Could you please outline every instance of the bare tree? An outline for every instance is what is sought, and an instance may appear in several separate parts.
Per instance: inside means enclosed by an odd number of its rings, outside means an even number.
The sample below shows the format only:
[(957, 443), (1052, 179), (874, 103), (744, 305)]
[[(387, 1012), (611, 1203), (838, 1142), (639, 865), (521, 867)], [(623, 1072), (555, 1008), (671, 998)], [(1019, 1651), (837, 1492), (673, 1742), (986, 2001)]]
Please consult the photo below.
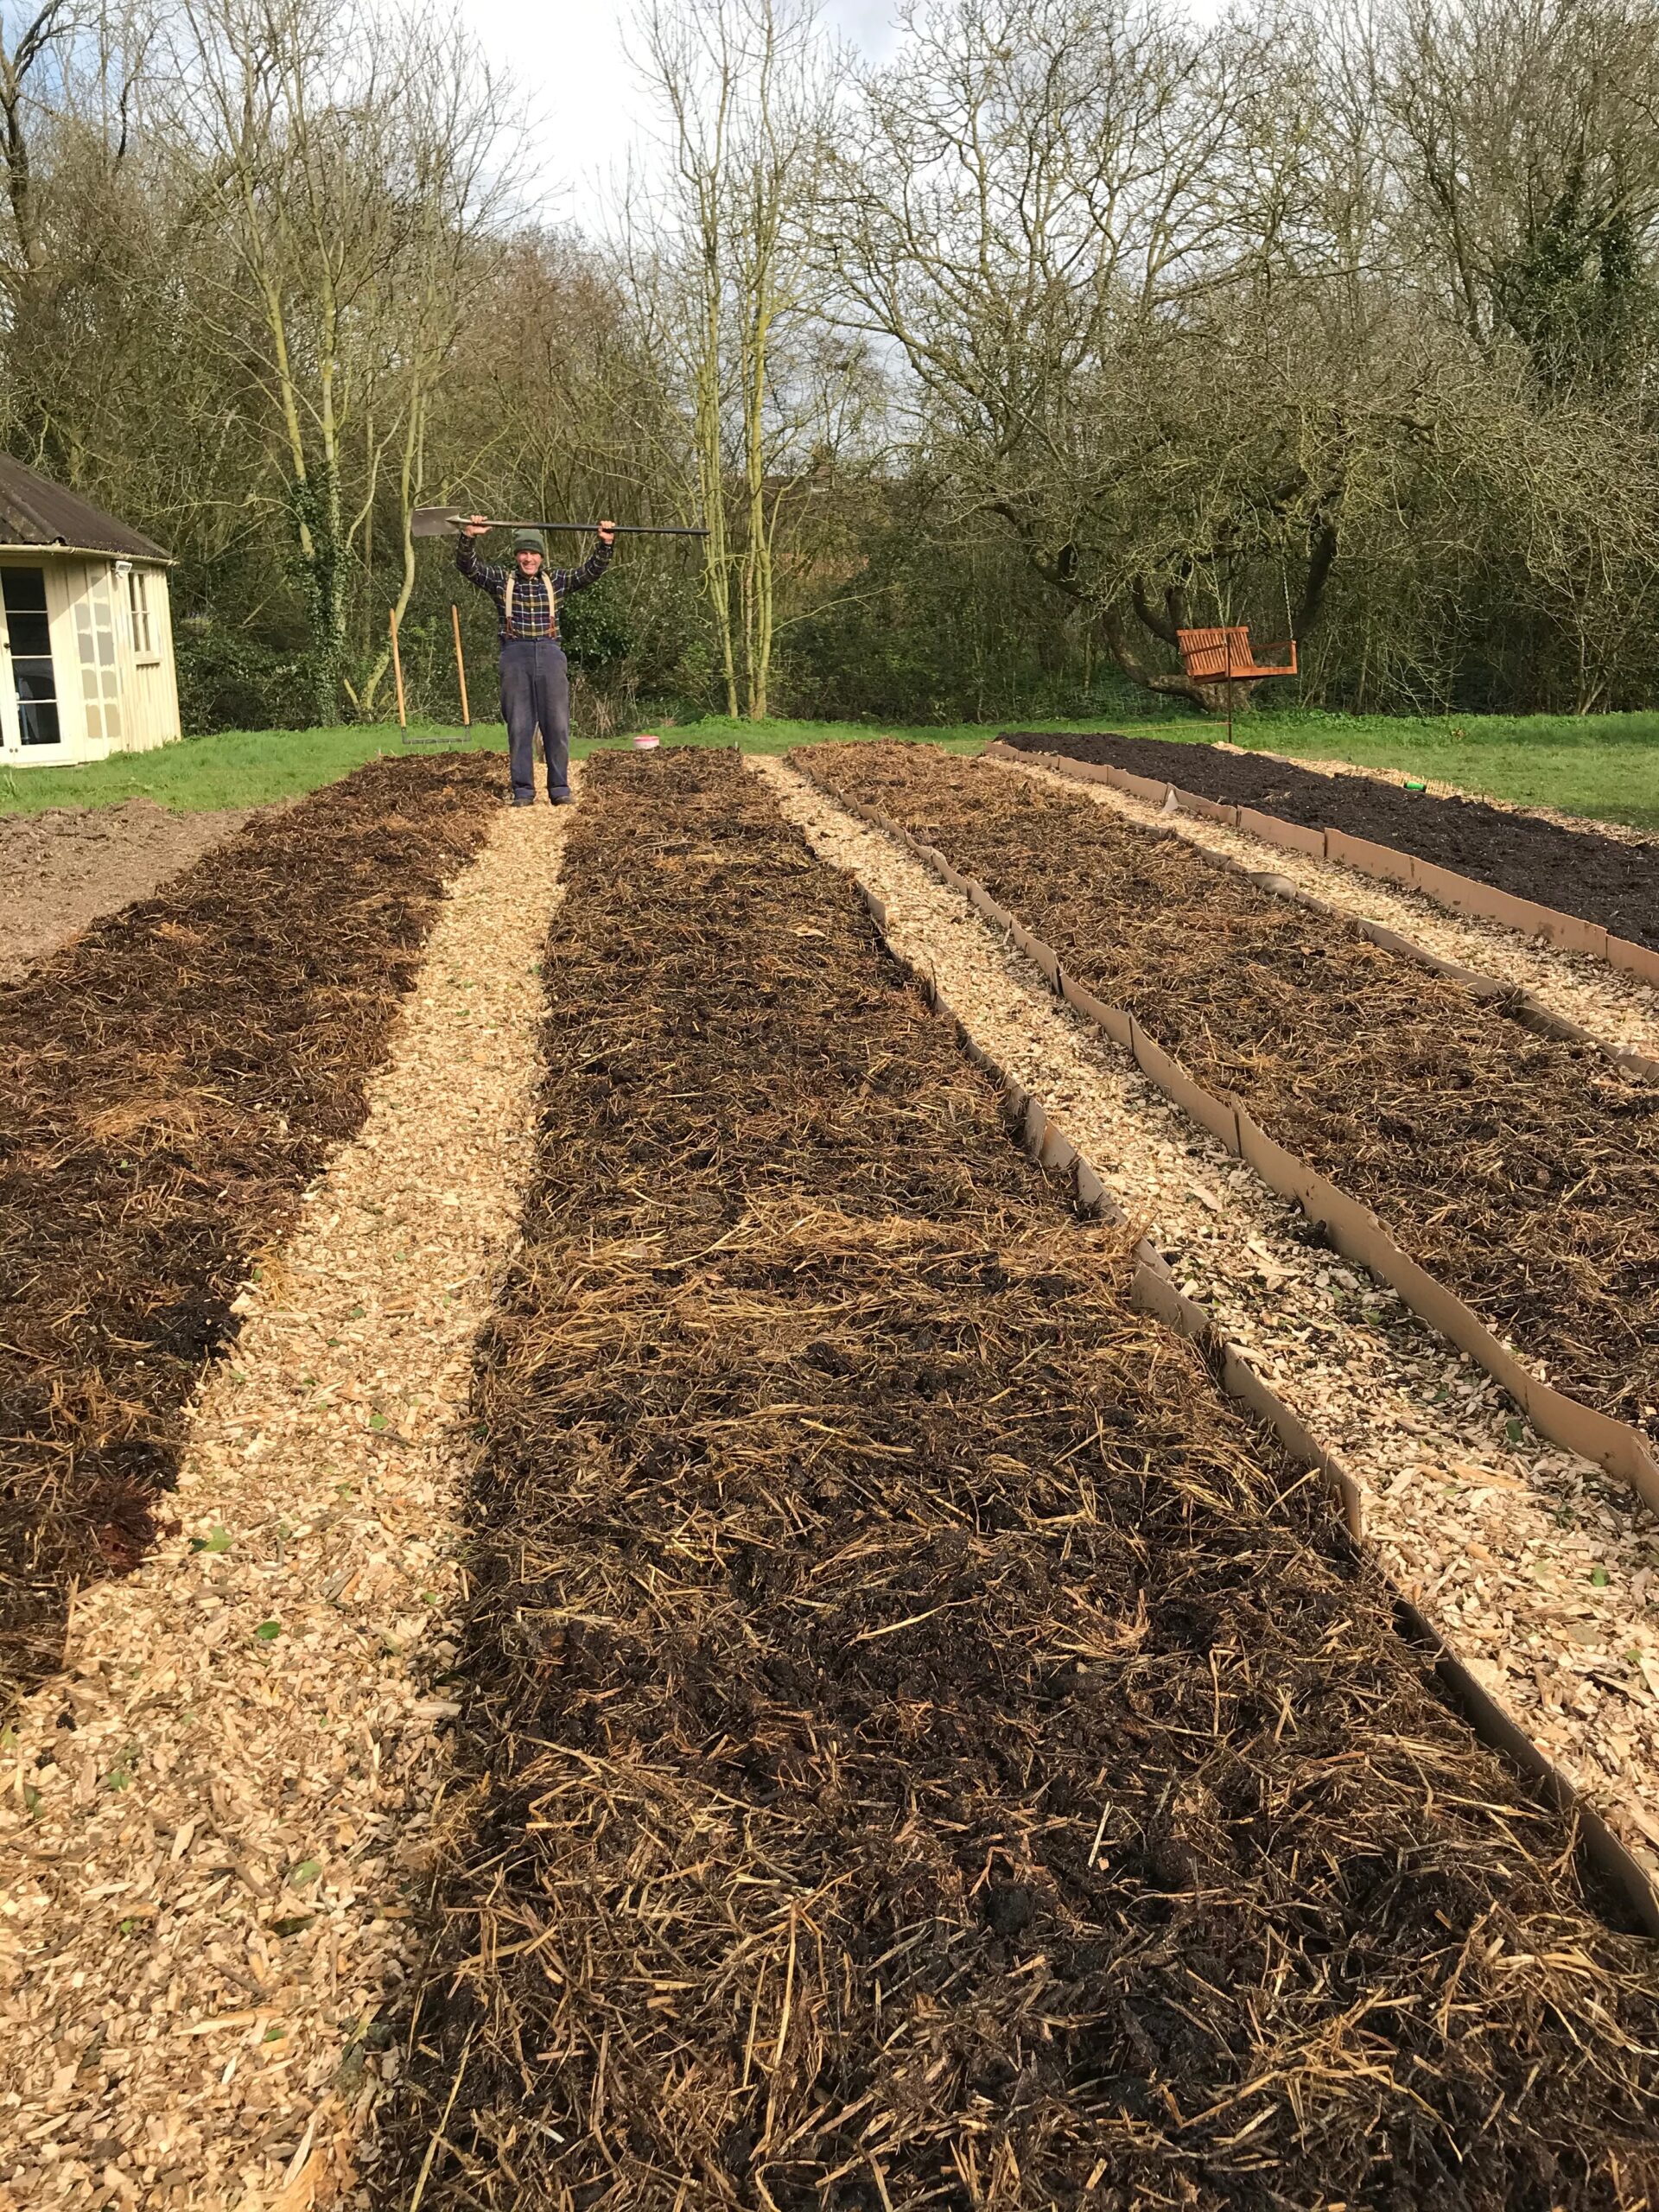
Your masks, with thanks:
[[(1306, 260), (1310, 178), (1286, 102), (1305, 98), (1257, 31), (1198, 32), (1150, 0), (1083, 11), (1055, 0), (942, 0), (912, 9), (902, 58), (866, 81), (861, 124), (843, 150), (825, 247), (849, 316), (899, 348), (912, 377), (920, 429), (967, 503), (1001, 516), (1050, 584), (1095, 610), (1119, 665), (1151, 689), (1210, 701), (1210, 690), (1148, 664), (1133, 631), (1173, 644), (1201, 569), (1238, 565), (1270, 539), (1287, 554), (1302, 539), (1297, 613), (1303, 627), (1316, 618), (1334, 558), (1343, 470), (1328, 437), (1307, 446), (1306, 410), (1280, 409), (1276, 429), (1248, 449), (1211, 435), (1217, 385), (1269, 371), (1300, 287), (1273, 281)], [(1163, 526), (1145, 526), (1161, 478)], [(1168, 505), (1171, 474), (1183, 484), (1184, 504)]]
[(1618, 373), (1630, 339), (1628, 306), (1652, 254), (1659, 214), (1659, 48), (1651, 8), (1629, 0), (1404, 0), (1369, 29), (1382, 145), (1398, 181), (1391, 245), (1399, 268), (1427, 283), (1429, 296), (1489, 360), (1506, 339), (1521, 344), (1538, 377), (1557, 387), (1586, 374)]
[(777, 554), (780, 505), (823, 452), (815, 433), (835, 410), (821, 378), (828, 355), (794, 342), (806, 324), (819, 325), (808, 252), (830, 103), (829, 60), (810, 0), (692, 0), (677, 9), (652, 0), (640, 18), (646, 69), (669, 116), (675, 175), (655, 282), (685, 299), (685, 314), (659, 318), (658, 329), (680, 331), (681, 372), (690, 397), (700, 497), (709, 528), (706, 573), (728, 713), (737, 713), (740, 644), (744, 713), (766, 717), (779, 613)]
[[(353, 531), (366, 528), (383, 456), (397, 450), (404, 513), (421, 490), (423, 413), (455, 344), (467, 248), (486, 217), (482, 165), (497, 126), (496, 91), (464, 41), (424, 14), (389, 23), (311, 0), (183, 0), (174, 119), (186, 146), (209, 164), (215, 188), (202, 218), (226, 225), (235, 248), (235, 282), (202, 320), (244, 375), (249, 321), (264, 331), (264, 359), (252, 367), (253, 385), (270, 410), (285, 457), (285, 497), (306, 581), (316, 709), (332, 719), (346, 672), (349, 575)], [(345, 507), (349, 450), (360, 427), (367, 432), (365, 497), (353, 523)], [(404, 534), (404, 598), (414, 558)]]
[(41, 276), (46, 263), (38, 180), (31, 149), (33, 119), (51, 103), (63, 51), (86, 23), (87, 12), (82, 0), (44, 0), (40, 7), (27, 7), (13, 22), (0, 15), (0, 148), (3, 152), (13, 251), (6, 270), (13, 291)]
[[(698, 506), (706, 527), (704, 578), (727, 714), (735, 718), (739, 702), (726, 480), (725, 412), (728, 383), (724, 337), (727, 304), (726, 238), (731, 187), (731, 144), (745, 66), (735, 26), (721, 3), (690, 16), (660, 0), (650, 0), (639, 19), (645, 67), (667, 106), (676, 185), (667, 213), (671, 244), (655, 254), (641, 293), (659, 307), (652, 327), (676, 359), (690, 401)], [(636, 282), (644, 272), (635, 254)]]

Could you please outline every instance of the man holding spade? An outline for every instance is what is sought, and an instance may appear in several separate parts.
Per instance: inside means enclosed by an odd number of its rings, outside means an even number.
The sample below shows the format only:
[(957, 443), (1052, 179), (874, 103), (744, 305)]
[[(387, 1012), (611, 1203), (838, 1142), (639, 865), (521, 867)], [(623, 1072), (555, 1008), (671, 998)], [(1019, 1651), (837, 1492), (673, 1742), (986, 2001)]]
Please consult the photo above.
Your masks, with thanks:
[(599, 581), (611, 561), (616, 531), (614, 522), (598, 523), (599, 544), (578, 569), (546, 570), (544, 538), (536, 529), (519, 529), (514, 535), (512, 566), (504, 568), (480, 561), (473, 542), (491, 526), (486, 518), (474, 514), (465, 523), (457, 543), (457, 566), (463, 577), (494, 599), (499, 617), (501, 702), (509, 737), (512, 804), (522, 806), (534, 804), (535, 740), (539, 728), (547, 769), (550, 799), (554, 805), (569, 804), (569, 711), (567, 663), (559, 639), (558, 610), (560, 600)]

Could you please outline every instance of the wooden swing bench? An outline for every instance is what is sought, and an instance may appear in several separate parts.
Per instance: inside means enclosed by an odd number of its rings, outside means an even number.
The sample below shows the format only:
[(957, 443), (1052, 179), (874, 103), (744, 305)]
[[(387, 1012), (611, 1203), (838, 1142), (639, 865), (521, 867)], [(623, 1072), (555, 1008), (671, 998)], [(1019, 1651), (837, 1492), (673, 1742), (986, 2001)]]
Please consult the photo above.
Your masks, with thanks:
[(1264, 652), (1289, 651), (1288, 664), (1266, 665), (1255, 662), (1247, 625), (1224, 627), (1179, 629), (1176, 634), (1184, 671), (1189, 680), (1209, 683), (1252, 681), (1274, 677), (1295, 676), (1298, 672), (1296, 641), (1292, 638), (1264, 646)]

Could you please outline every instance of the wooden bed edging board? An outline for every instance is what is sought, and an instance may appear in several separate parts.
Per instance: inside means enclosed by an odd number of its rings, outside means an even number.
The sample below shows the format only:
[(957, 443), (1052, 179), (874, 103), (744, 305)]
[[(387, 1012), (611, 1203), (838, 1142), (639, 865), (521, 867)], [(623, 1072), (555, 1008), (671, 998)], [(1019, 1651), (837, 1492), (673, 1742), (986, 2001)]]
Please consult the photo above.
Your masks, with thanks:
[[(1217, 802), (1104, 765), (1076, 761), (1063, 755), (1023, 753), (998, 739), (986, 748), (984, 757), (1026, 766), (1034, 764), (1077, 780), (1103, 783), (1169, 810), (1224, 823), (1270, 843), (1418, 891), (1447, 908), (1542, 938), (1562, 950), (1587, 954), (1654, 986), (1659, 986), (1659, 952), (1614, 935), (1601, 925), (1510, 893), (1412, 855), (1334, 829), (1312, 830), (1248, 807)], [(1659, 1065), (1643, 1061), (1643, 1068), (1659, 1073)]]
[[(1321, 1443), (1237, 1345), (1222, 1336), (1207, 1309), (1182, 1293), (1162, 1255), (1144, 1239), (1135, 1249), (1130, 1302), (1213, 1354), (1223, 1390), (1275, 1436), (1289, 1459), (1317, 1478), (1342, 1516), (1347, 1533), (1394, 1594), (1396, 1627), (1405, 1640), (1433, 1654), (1434, 1671), (1451, 1704), (1461, 1713), (1478, 1738), (1538, 1789), (1546, 1801), (1578, 1826), (1580, 1846), (1588, 1861), (1625, 1904), (1644, 1933), (1659, 1937), (1659, 1890), (1643, 1866), (1559, 1768), (1479, 1681), (1435, 1624), (1399, 1590), (1363, 1530), (1363, 1493), (1334, 1452)], [(976, 1039), (931, 980), (894, 947), (887, 937), (886, 904), (855, 875), (852, 886), (870, 916), (883, 950), (938, 1017), (950, 1024), (962, 1050), (1001, 1090), (1027, 1151), (1044, 1169), (1071, 1180), (1080, 1211), (1122, 1226), (1128, 1221), (1096, 1167), (1077, 1149), (1039, 1097), (1013, 1079)]]
[(1123, 1009), (1110, 1007), (1069, 984), (1058, 956), (935, 847), (924, 844), (880, 809), (825, 791), (798, 762), (796, 770), (834, 804), (843, 806), (922, 861), (1038, 963), (1053, 989), (1120, 1046), (1127, 1046), (1148, 1079), (1241, 1159), (1277, 1194), (1291, 1200), (1324, 1229), (1335, 1248), (1394, 1288), (1409, 1309), (1493, 1376), (1523, 1409), (1540, 1433), (1624, 1480), (1653, 1510), (1659, 1512), (1659, 1464), (1639, 1430), (1542, 1382), (1500, 1340), (1471, 1308), (1396, 1243), (1379, 1217), (1268, 1136), (1235, 1098), (1209, 1093)]

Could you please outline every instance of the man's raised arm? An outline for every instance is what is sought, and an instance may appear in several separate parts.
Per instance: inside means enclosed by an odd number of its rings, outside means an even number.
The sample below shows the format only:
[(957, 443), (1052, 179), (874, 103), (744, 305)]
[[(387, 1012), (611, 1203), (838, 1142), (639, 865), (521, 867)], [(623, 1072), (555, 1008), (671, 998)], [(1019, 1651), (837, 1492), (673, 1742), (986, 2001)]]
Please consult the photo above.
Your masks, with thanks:
[(474, 514), (462, 528), (457, 538), (456, 565), (461, 575), (480, 589), (492, 593), (505, 582), (505, 570), (480, 560), (474, 543), (475, 539), (484, 534), (489, 526), (486, 518)]
[(598, 582), (606, 571), (614, 550), (616, 526), (613, 521), (601, 520), (597, 525), (599, 542), (590, 556), (576, 569), (555, 571), (552, 587), (562, 598)]

